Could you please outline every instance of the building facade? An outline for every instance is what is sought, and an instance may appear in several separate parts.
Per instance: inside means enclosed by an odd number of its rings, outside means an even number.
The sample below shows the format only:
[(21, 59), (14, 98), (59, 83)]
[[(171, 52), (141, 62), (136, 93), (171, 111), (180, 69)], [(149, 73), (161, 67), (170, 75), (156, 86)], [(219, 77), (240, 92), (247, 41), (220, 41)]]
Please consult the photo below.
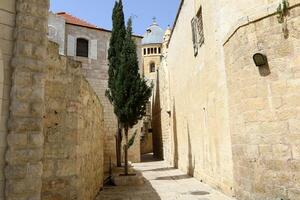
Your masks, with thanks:
[[(29, 1), (19, 1), (5, 0), (0, 2), (0, 42), (0, 106), (1, 119), (0, 130), (0, 199), (93, 199), (102, 187), (105, 177), (105, 171), (108, 171), (110, 158), (114, 163), (114, 132), (108, 128), (108, 124), (114, 124), (113, 114), (105, 105), (104, 93), (107, 80), (107, 51), (110, 31), (95, 28), (85, 21), (75, 19), (76, 24), (68, 23), (63, 13), (57, 16), (49, 14), (49, 0)], [(141, 41), (141, 37), (135, 37), (137, 44)], [(132, 155), (133, 159), (139, 159), (139, 155)], [(73, 27), (81, 27), (80, 31)], [(135, 152), (141, 148), (135, 148)]]
[[(108, 83), (108, 53), (111, 31), (98, 27), (69, 14), (64, 12), (53, 14), (51, 14), (49, 18), (49, 38), (53, 41), (59, 44), (61, 53), (73, 59), (82, 63), (82, 70), (84, 75), (100, 99), (104, 109), (104, 124), (106, 128), (105, 143), (105, 171), (108, 175), (110, 165), (115, 166), (116, 162), (116, 157), (115, 136), (117, 129), (117, 120), (114, 114), (113, 108), (107, 97), (105, 95)], [(140, 153), (139, 148), (133, 147), (134, 151), (129, 153), (129, 160), (133, 162), (140, 162)], [(141, 67), (141, 42), (142, 38), (136, 35), (134, 39), (136, 43), (139, 62)], [(134, 144), (139, 147), (139, 135), (138, 135)], [(140, 127), (135, 127), (132, 133), (137, 129), (140, 134)]]
[[(228, 194), (243, 200), (272, 199), (291, 199), (295, 200), (300, 198), (299, 173), (299, 115), (299, 108), (300, 96), (294, 91), (300, 91), (299, 78), (299, 1), (295, 0), (285, 1), (240, 1), (220, 0), (208, 1), (196, 0), (188, 1), (182, 0), (172, 32), (171, 36), (166, 46), (167, 54), (163, 55), (162, 63), (158, 72), (157, 95), (157, 100), (154, 104), (158, 105), (156, 112), (160, 113), (157, 128), (161, 134), (163, 145), (170, 147), (163, 155), (166, 160), (198, 179)], [(264, 56), (264, 65), (259, 65), (253, 61), (253, 56), (258, 53)]]
[[(156, 86), (158, 70), (159, 70), (161, 64), (162, 52), (162, 48), (164, 33), (164, 31), (157, 23), (155, 18), (153, 18), (153, 22), (147, 29), (144, 35), (142, 42), (142, 47), (143, 69), (143, 73), (144, 77), (148, 80), (149, 84), (152, 83), (154, 87), (153, 90), (154, 95)], [(148, 153), (153, 152), (156, 158), (163, 159), (162, 152), (162, 138), (158, 135), (156, 130), (157, 126), (153, 126), (153, 122), (160, 121), (156, 117), (156, 111), (154, 103), (153, 105), (154, 100), (154, 96), (153, 94), (148, 103), (147, 110), (147, 115), (148, 116), (144, 117), (143, 124), (144, 122), (141, 147), (143, 153)]]

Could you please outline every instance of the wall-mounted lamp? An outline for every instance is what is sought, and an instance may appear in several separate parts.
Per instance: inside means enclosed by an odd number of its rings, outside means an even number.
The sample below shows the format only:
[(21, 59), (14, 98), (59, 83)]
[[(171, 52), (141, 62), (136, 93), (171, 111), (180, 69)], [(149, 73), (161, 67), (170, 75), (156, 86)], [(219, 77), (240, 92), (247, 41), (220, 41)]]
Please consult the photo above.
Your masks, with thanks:
[(261, 53), (257, 53), (253, 55), (253, 59), (255, 63), (256, 66), (259, 67), (266, 66), (268, 63), (267, 56)]

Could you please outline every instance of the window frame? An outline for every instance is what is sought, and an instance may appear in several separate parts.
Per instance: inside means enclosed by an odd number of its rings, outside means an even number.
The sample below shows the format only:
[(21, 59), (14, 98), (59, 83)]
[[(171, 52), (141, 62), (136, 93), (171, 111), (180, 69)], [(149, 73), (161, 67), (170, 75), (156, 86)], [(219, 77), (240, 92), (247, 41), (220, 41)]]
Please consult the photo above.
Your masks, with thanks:
[(149, 67), (149, 69), (150, 73), (154, 73), (156, 70), (156, 66), (155, 62), (150, 62)]
[[(80, 37), (76, 39), (76, 56), (79, 57), (89, 58), (90, 48), (89, 50), (90, 46), (90, 41), (88, 39), (81, 37)], [(80, 48), (79, 49), (79, 45), (86, 45), (84, 46)], [(84, 47), (84, 51), (83, 49)], [(85, 43), (82, 43), (83, 42)]]
[(197, 56), (198, 55), (198, 51), (204, 43), (205, 39), (204, 32), (203, 17), (202, 6), (201, 6), (196, 14), (196, 15), (191, 21), (192, 32), (193, 36), (192, 35), (193, 40), (194, 54), (194, 56)]

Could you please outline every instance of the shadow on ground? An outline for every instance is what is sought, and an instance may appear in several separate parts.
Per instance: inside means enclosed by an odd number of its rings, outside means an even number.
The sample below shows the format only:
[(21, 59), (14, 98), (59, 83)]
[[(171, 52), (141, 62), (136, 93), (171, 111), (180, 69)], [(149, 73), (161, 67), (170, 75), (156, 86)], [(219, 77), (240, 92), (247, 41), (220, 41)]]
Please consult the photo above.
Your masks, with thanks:
[(188, 179), (193, 178), (187, 175), (177, 175), (175, 176), (170, 176), (158, 177), (154, 179), (157, 180), (175, 180)]
[(105, 186), (103, 191), (99, 193), (98, 197), (94, 200), (161, 200), (160, 196), (157, 193), (151, 185), (149, 181), (145, 181), (147, 182), (144, 185), (140, 186)]
[(153, 162), (157, 162), (161, 161), (161, 160), (154, 157), (153, 153), (148, 153), (150, 154), (145, 154), (141, 156), (141, 163)]
[[(143, 185), (131, 186), (114, 186), (108, 185), (104, 186), (104, 190), (99, 193), (95, 200), (161, 200), (160, 196), (158, 194), (152, 186), (150, 182), (149, 181), (145, 179), (145, 184)], [(160, 161), (153, 157), (153, 154), (148, 154), (143, 156), (142, 157), (142, 162), (155, 162)], [(144, 171), (142, 170), (137, 170), (142, 172)]]

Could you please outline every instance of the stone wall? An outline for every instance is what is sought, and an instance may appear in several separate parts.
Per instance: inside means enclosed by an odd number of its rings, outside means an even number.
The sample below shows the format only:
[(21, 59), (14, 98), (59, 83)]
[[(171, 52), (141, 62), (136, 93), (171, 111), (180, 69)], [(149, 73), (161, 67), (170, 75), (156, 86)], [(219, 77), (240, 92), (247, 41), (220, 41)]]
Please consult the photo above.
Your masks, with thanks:
[(45, 106), (46, 112), (44, 118), (44, 135), (45, 139), (43, 163), (44, 167), (43, 174), (43, 178), (42, 199), (48, 199), (94, 199), (99, 190), (103, 185), (103, 153), (104, 145), (103, 116), (103, 108), (96, 94), (82, 74), (81, 69), (81, 64), (58, 55), (58, 47), (53, 43), (51, 43), (48, 50), (47, 71), (47, 76), (45, 86)]
[[(158, 79), (157, 83), (155, 87), (154, 98), (153, 103), (154, 101), (153, 126), (153, 134), (155, 138), (160, 138), (160, 144), (156, 145), (154, 144), (157, 143), (157, 139), (153, 140), (154, 147), (154, 152), (157, 152), (163, 155), (164, 160), (166, 160), (169, 164), (177, 166), (177, 164), (173, 161), (177, 159), (175, 159), (174, 144), (178, 142), (174, 140), (175, 136), (173, 134), (172, 136), (171, 117), (170, 103), (169, 90), (169, 75), (167, 67), (167, 63), (165, 61), (164, 57), (160, 67), (157, 73), (158, 73), (157, 79)], [(157, 147), (162, 150), (156, 149)]]
[[(10, 108), (8, 124), (8, 128), (6, 157), (5, 180), (6, 184), (5, 191), (6, 200), (15, 199), (40, 199), (42, 183), (42, 171), (43, 145), (44, 141), (43, 132), (43, 126), (42, 122), (44, 113), (44, 81), (46, 64), (44, 62), (47, 56), (47, 29), (49, 2), (48, 0), (34, 0), (26, 1), (18, 0), (16, 3), (16, 27), (13, 34), (14, 40), (14, 47), (13, 56), (11, 62), (13, 68), (10, 97)], [(5, 18), (14, 21), (12, 17)]]
[[(135, 133), (137, 133), (136, 134), (133, 145), (132, 145), (128, 151), (128, 159), (130, 162), (137, 163), (141, 162), (141, 153), (140, 148), (141, 144), (140, 143), (141, 133), (142, 121), (139, 121), (137, 125), (136, 125), (131, 129), (129, 131), (129, 141), (132, 138)], [(123, 157), (122, 159), (124, 160), (124, 150), (122, 153)], [(123, 137), (123, 144), (125, 141), (125, 137)]]
[[(78, 61), (82, 62), (82, 67), (83, 73), (86, 78), (96, 93), (103, 104), (104, 114), (105, 138), (105, 145), (104, 149), (105, 161), (105, 172), (107, 177), (111, 163), (113, 168), (116, 164), (116, 155), (115, 136), (117, 129), (117, 120), (114, 114), (113, 108), (107, 97), (105, 96), (105, 92), (107, 88), (108, 80), (108, 54), (109, 44), (111, 32), (103, 30), (94, 29), (76, 26), (75, 25), (67, 24), (66, 27), (66, 35), (70, 35), (76, 38), (80, 37), (85, 38), (91, 41), (92, 40), (97, 41), (97, 59), (86, 58), (80, 57), (71, 57)], [(141, 66), (141, 38), (137, 37), (134, 37), (137, 45), (138, 58)], [(129, 154), (129, 159), (137, 161), (139, 160), (140, 152), (138, 147), (138, 151), (134, 151)], [(136, 145), (139, 141), (135, 143)]]
[[(173, 152), (165, 155), (165, 159), (172, 162), (182, 170), (210, 185), (221, 190), (229, 195), (233, 195), (233, 169), (228, 107), (228, 98), (226, 82), (226, 76), (223, 58), (221, 34), (223, 25), (220, 21), (223, 16), (219, 16), (219, 1), (213, 0), (211, 1), (200, 1), (203, 6), (202, 12), (203, 14), (204, 34), (205, 40), (196, 57), (194, 56), (193, 37), (191, 26), (191, 21), (200, 8), (200, 5), (196, 6), (195, 1), (183, 1), (181, 9), (169, 43), (168, 54), (166, 59), (169, 77), (169, 110), (171, 114), (169, 128), (162, 128), (166, 130), (171, 129), (172, 131), (171, 137), (167, 132), (163, 133), (172, 144), (170, 151)], [(168, 115), (164, 110), (161, 115)]]
[(4, 199), (4, 171), (5, 161), (4, 157), (7, 144), (6, 143), (7, 127), (7, 123), (9, 112), (9, 95), (11, 84), (11, 76), (12, 70), (10, 65), (10, 61), (13, 53), (13, 34), (15, 23), (15, 0), (2, 0), (0, 3), (0, 64), (0, 199)]
[(66, 27), (66, 35), (71, 35), (76, 38), (79, 37), (85, 38), (89, 40), (96, 40), (98, 48), (97, 59), (92, 59), (80, 57), (73, 57), (73, 59), (82, 62), (82, 70), (84, 75), (96, 93), (103, 104), (104, 114), (105, 138), (105, 145), (104, 149), (105, 161), (105, 172), (107, 175), (109, 171), (110, 159), (113, 166), (116, 164), (115, 136), (117, 129), (117, 121), (114, 115), (113, 108), (111, 104), (105, 95), (105, 90), (107, 89), (108, 79), (108, 60), (107, 60), (110, 36), (110, 32), (102, 31), (95, 29), (85, 28), (67, 24)]
[[(300, 179), (299, 175), (300, 165), (300, 98), (299, 93), (300, 87), (300, 8), (297, 4), (290, 12), (287, 18), (288, 38), (285, 40), (281, 24), (278, 23), (277, 16), (273, 15), (259, 20), (247, 23), (237, 29), (224, 45), (226, 61), (226, 70), (229, 93), (230, 127), (232, 142), (234, 173), (236, 194), (238, 199), (252, 200), (263, 199), (284, 199), (295, 200), (300, 199)], [(252, 57), (257, 52), (264, 53), (268, 58), (268, 65), (261, 68), (255, 66)]]
[(142, 137), (140, 142), (140, 146), (141, 150), (140, 148), (141, 155), (147, 154), (149, 153), (153, 153), (153, 142), (152, 133), (146, 132)]
[(48, 24), (48, 36), (49, 40), (59, 44), (59, 54), (61, 55), (65, 55), (65, 29), (66, 23), (64, 18), (55, 14), (51, 12), (49, 13)]

